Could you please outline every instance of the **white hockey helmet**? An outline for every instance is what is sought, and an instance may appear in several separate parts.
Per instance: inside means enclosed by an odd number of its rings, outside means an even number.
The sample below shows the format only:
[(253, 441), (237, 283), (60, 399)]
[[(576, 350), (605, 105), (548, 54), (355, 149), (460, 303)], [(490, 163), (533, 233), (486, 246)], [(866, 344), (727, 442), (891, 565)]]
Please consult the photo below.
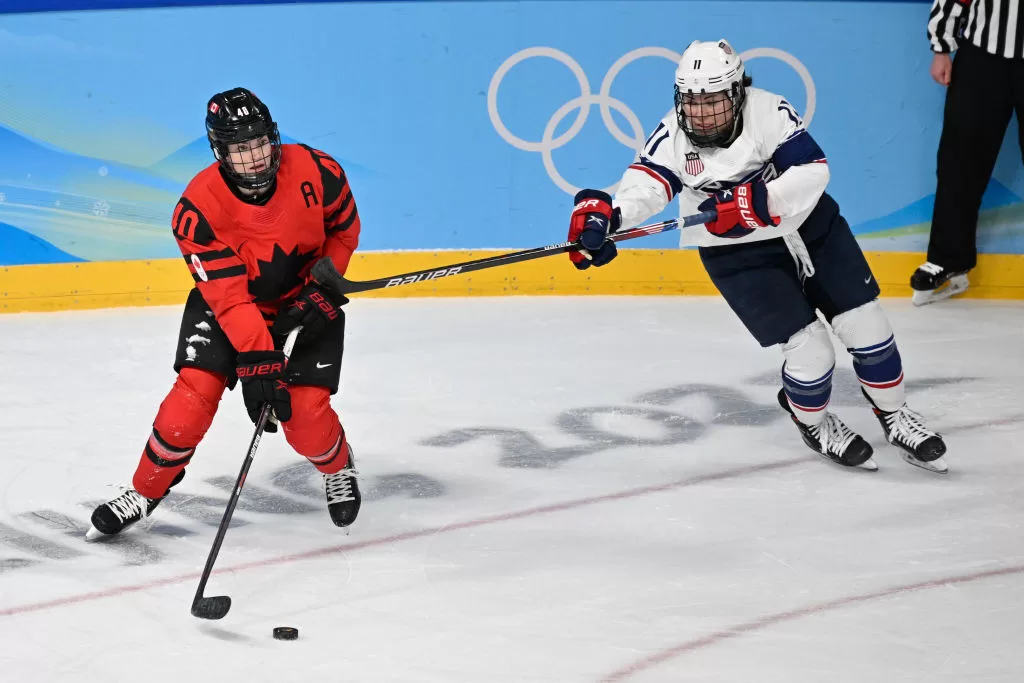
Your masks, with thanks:
[[(741, 115), (747, 87), (752, 82), (746, 75), (743, 62), (739, 55), (725, 39), (714, 42), (693, 41), (684, 51), (675, 73), (675, 107), (679, 125), (694, 145), (705, 147), (729, 145), (742, 131)], [(717, 100), (714, 111), (704, 110), (701, 116), (687, 117), (686, 105), (695, 110), (694, 103), (700, 100), (699, 95), (704, 95), (724, 92), (727, 96)], [(694, 123), (693, 118), (702, 119)]]

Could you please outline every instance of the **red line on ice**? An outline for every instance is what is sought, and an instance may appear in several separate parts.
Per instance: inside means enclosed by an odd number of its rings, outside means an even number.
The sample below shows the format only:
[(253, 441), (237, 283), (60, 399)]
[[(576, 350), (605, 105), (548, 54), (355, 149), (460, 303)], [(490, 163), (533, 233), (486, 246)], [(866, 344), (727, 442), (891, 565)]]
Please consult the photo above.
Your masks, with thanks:
[(670, 647), (613, 672), (601, 679), (601, 683), (616, 683), (690, 652), (782, 623), (852, 605), (902, 594), (945, 586), (967, 583), (994, 577), (1024, 573), (1024, 564), (991, 570), (938, 578), (917, 583), (887, 588), (873, 592), (841, 598), (789, 611), (769, 615), (693, 640)]
[[(765, 464), (750, 466), (678, 480), (663, 484), (623, 490), (618, 492), (546, 505), (473, 519), (462, 522), (412, 531), (289, 555), (225, 567), (214, 572), (218, 574), (278, 565), (340, 553), (387, 545), (429, 536), (559, 512), (615, 501), (630, 499), (710, 482), (733, 479), (746, 475), (773, 471), (813, 462), (804, 456)], [(201, 572), (192, 572), (137, 584), (118, 587), (0, 609), (0, 616), (11, 616), (61, 607), (163, 587), (199, 578)]]

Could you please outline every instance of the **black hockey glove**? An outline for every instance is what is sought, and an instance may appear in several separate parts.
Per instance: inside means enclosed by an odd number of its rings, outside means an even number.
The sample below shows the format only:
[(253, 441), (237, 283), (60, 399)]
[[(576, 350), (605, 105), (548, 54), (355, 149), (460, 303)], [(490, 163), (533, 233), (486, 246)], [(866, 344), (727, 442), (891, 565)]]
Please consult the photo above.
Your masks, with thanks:
[(271, 331), (276, 342), (280, 345), (291, 331), (301, 325), (303, 329), (300, 335), (300, 341), (304, 342), (312, 340), (321, 334), (328, 324), (344, 315), (340, 308), (349, 301), (342, 295), (330, 295), (320, 284), (313, 280), (303, 288), (292, 302), (278, 314)]
[[(278, 420), (284, 422), (290, 420), (292, 415), (290, 396), (285, 379), (286, 360), (283, 352), (278, 350), (254, 351), (239, 353), (237, 359), (237, 375), (241, 383), (244, 403), (250, 418), (254, 424), (258, 421), (263, 405), (270, 403)], [(265, 432), (277, 432), (277, 426), (271, 421), (267, 421)]]

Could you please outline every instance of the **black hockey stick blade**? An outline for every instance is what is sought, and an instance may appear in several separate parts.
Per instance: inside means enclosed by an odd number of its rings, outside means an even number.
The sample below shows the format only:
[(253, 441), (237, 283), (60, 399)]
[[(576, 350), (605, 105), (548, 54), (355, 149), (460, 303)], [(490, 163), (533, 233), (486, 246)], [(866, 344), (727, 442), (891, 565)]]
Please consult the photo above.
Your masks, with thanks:
[[(320, 283), (330, 287), (337, 293), (344, 295), (359, 292), (375, 290), (416, 283), (540, 258), (562, 253), (579, 250), (579, 243), (567, 241), (545, 246), (424, 270), (417, 271), (366, 281), (352, 281), (339, 274), (328, 257), (322, 258), (313, 267), (313, 276)], [(718, 214), (712, 210), (681, 218), (633, 228), (612, 234), (609, 239), (618, 242), (681, 228), (714, 221)]]
[(231, 606), (231, 598), (228, 596), (217, 596), (205, 597), (196, 595), (191, 608), (191, 614), (196, 617), (209, 620), (218, 620), (223, 618), (228, 612)]

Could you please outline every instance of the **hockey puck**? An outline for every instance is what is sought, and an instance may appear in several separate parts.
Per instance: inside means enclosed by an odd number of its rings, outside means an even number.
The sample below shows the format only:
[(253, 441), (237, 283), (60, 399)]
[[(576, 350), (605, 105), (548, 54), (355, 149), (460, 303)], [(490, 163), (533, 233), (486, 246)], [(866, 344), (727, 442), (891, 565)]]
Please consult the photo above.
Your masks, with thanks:
[(280, 640), (298, 640), (298, 629), (293, 627), (283, 627), (275, 627), (273, 630), (273, 638)]

